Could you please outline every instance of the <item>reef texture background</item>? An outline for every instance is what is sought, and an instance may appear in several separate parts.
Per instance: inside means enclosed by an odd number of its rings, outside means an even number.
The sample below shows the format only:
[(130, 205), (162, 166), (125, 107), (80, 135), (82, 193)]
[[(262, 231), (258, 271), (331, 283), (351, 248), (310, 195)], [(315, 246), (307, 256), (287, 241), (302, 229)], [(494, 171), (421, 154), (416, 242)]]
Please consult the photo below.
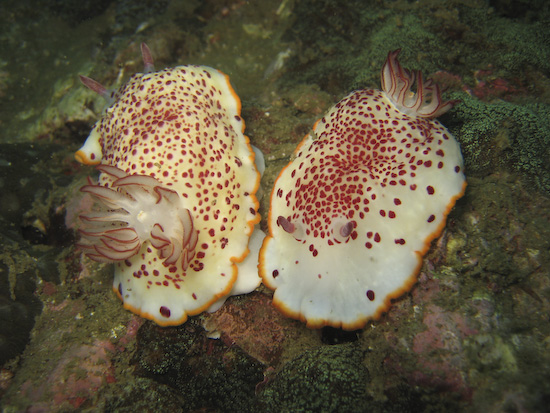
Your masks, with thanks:
[[(550, 398), (550, 7), (547, 1), (472, 0), (420, 1), (308, 0), (168, 0), (135, 2), (127, 0), (7, 1), (0, 2), (0, 400), (4, 412), (88, 411), (123, 412), (148, 411), (244, 412), (249, 411), (432, 412), (447, 411), (528, 412), (546, 411)], [(75, 196), (92, 169), (78, 164), (73, 156), (104, 109), (104, 102), (78, 82), (78, 74), (88, 75), (108, 86), (119, 87), (131, 74), (142, 69), (139, 44), (147, 41), (158, 68), (183, 64), (207, 64), (227, 73), (241, 98), (248, 137), (264, 152), (268, 166), (263, 181), (262, 217), (266, 216), (271, 186), (297, 144), (326, 109), (355, 88), (379, 88), (379, 72), (389, 50), (400, 48), (402, 66), (422, 70), (447, 88), (446, 96), (462, 102), (440, 119), (461, 142), (469, 188), (449, 216), (447, 227), (425, 258), (416, 286), (394, 303), (389, 312), (360, 331), (344, 332), (334, 329), (308, 330), (302, 323), (285, 318), (271, 306), (271, 292), (263, 287), (249, 295), (231, 298), (218, 312), (196, 316), (178, 328), (161, 328), (126, 311), (111, 291), (112, 267), (91, 262), (76, 251), (74, 230)]]

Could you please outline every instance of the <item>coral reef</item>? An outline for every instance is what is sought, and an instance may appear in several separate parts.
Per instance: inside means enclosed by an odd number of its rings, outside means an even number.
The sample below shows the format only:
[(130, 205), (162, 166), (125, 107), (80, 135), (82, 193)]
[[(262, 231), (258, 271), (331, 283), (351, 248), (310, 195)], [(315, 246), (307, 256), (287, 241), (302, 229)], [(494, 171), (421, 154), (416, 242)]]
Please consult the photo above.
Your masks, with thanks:
[[(401, 0), (394, 1), (290, 0), (219, 0), (173, 2), (160, 14), (156, 3), (131, 4), (127, 0), (84, 2), (72, 11), (44, 0), (39, 4), (9, 0), (0, 3), (0, 39), (4, 47), (0, 57), (0, 209), (0, 355), (0, 394), (3, 411), (245, 411), (326, 410), (388, 412), (441, 411), (546, 411), (549, 399), (550, 361), (550, 261), (549, 152), (550, 56), (547, 25), (550, 15), (547, 1)], [(139, 44), (145, 40), (154, 52), (158, 67), (204, 63), (228, 73), (243, 103), (242, 114), (251, 143), (263, 150), (267, 161), (260, 211), (265, 229), (270, 188), (298, 143), (327, 109), (355, 88), (379, 87), (380, 66), (389, 50), (402, 47), (401, 64), (431, 74), (449, 88), (444, 98), (463, 101), (440, 119), (461, 142), (468, 183), (466, 193), (448, 216), (448, 225), (423, 259), (418, 283), (379, 320), (346, 335), (335, 329), (309, 330), (299, 322), (282, 317), (271, 305), (271, 293), (264, 287), (246, 297), (232, 297), (219, 312), (191, 318), (185, 326), (162, 329), (123, 310), (111, 290), (112, 273), (105, 265), (91, 263), (76, 250), (74, 233), (63, 225), (66, 211), (69, 225), (82, 206), (70, 199), (91, 172), (72, 159), (105, 105), (77, 82), (78, 74), (89, 75), (114, 88), (140, 69)]]

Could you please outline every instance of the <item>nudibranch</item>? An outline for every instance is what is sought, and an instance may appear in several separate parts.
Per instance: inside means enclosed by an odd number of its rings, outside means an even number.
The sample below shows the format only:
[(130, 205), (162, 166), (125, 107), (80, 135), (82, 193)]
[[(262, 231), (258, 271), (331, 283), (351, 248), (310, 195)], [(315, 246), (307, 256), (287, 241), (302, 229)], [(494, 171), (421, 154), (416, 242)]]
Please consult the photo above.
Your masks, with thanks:
[[(273, 304), (289, 317), (302, 320), (311, 328), (330, 326), (349, 330), (361, 328), (371, 319), (377, 319), (389, 308), (391, 299), (401, 295), (412, 287), (430, 243), (443, 230), (448, 213), (465, 191), (466, 183), (463, 171), (463, 161), (457, 140), (434, 118), (449, 110), (455, 102), (442, 101), (439, 88), (430, 80), (424, 80), (420, 74), (402, 68), (397, 60), (399, 50), (389, 53), (381, 72), (382, 90), (364, 90), (354, 91), (334, 106), (314, 127), (297, 148), (290, 163), (282, 170), (273, 187), (268, 221), (269, 233), (260, 249), (259, 270), (265, 284), (274, 291)], [(416, 79), (416, 93), (410, 91)]]
[[(244, 133), (244, 123), (240, 115), (241, 104), (226, 75), (217, 70), (203, 66), (179, 66), (154, 72), (152, 55), (146, 45), (142, 43), (142, 53), (145, 66), (144, 73), (136, 73), (116, 93), (111, 93), (97, 82), (81, 75), (83, 84), (111, 101), (103, 116), (95, 125), (85, 143), (75, 156), (82, 163), (96, 165), (100, 173), (98, 184), (91, 180), (80, 190), (90, 195), (95, 203), (92, 211), (81, 216), (81, 247), (88, 257), (99, 262), (115, 263), (113, 289), (128, 309), (163, 326), (181, 324), (192, 316), (219, 304), (229, 294), (249, 292), (261, 283), (255, 265), (246, 264), (254, 270), (247, 273), (248, 280), (237, 280), (239, 269), (249, 252), (249, 240), (260, 217), (258, 213), (259, 203), (255, 195), (259, 187), (260, 175), (255, 164), (255, 153)], [(264, 238), (255, 236), (258, 250)]]

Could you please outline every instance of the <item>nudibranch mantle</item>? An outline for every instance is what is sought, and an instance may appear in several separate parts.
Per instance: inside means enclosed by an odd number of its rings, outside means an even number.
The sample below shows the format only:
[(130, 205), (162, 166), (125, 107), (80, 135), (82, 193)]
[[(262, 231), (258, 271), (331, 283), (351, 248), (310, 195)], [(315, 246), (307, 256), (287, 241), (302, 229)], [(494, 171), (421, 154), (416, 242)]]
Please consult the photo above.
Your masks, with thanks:
[(259, 204), (255, 195), (259, 187), (260, 175), (255, 165), (255, 155), (244, 132), (244, 123), (240, 115), (240, 100), (233, 90), (226, 75), (214, 69), (203, 66), (180, 66), (155, 72), (149, 49), (142, 44), (142, 51), (146, 73), (136, 73), (112, 96), (99, 83), (81, 76), (84, 85), (113, 101), (102, 118), (97, 122), (84, 145), (74, 156), (81, 162), (96, 165), (100, 172), (99, 183), (90, 180), (81, 190), (90, 194), (95, 203), (93, 211), (81, 216), (81, 247), (90, 258), (102, 262), (115, 262), (113, 289), (128, 309), (163, 326), (182, 324), (189, 315), (194, 315), (222, 302), (228, 294), (248, 292), (258, 286), (261, 280), (254, 270), (249, 281), (236, 284), (239, 268), (249, 251), (249, 240), (260, 217), (258, 213)]
[[(274, 305), (287, 315), (306, 322), (308, 327), (318, 328), (326, 325), (349, 330), (361, 328), (371, 319), (377, 319), (389, 308), (391, 299), (401, 295), (412, 287), (431, 241), (443, 230), (448, 213), (465, 191), (466, 183), (463, 171), (463, 161), (458, 143), (445, 127), (432, 118), (450, 109), (455, 102), (442, 102), (438, 87), (429, 80), (423, 82), (421, 74), (404, 70), (397, 60), (398, 51), (390, 53), (382, 71), (383, 90), (361, 90), (353, 92), (338, 103), (317, 123), (296, 149), (293, 159), (280, 174), (273, 188), (268, 222), (269, 232), (260, 250), (259, 269), (265, 285), (274, 290)], [(416, 79), (416, 94), (409, 90)]]

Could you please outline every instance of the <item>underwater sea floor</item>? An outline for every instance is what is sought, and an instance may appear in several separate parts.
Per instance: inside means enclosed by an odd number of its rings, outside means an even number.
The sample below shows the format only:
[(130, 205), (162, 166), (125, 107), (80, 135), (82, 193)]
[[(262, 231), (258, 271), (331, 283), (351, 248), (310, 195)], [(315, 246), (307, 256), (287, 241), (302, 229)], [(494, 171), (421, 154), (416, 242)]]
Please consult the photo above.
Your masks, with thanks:
[[(0, 404), (5, 412), (88, 411), (353, 411), (396, 412), (441, 411), (544, 412), (550, 398), (550, 189), (550, 13), (546, 2), (394, 1), (168, 1), (139, 5), (129, 1), (42, 2), (4, 2), (0, 7), (0, 187)], [(380, 69), (389, 50), (402, 49), (400, 60), (404, 67), (421, 70), (446, 88), (446, 97), (462, 101), (439, 119), (461, 143), (468, 188), (449, 215), (445, 229), (426, 254), (415, 286), (394, 302), (387, 313), (361, 330), (309, 329), (301, 322), (287, 318), (271, 305), (272, 292), (263, 285), (249, 295), (231, 297), (219, 311), (192, 317), (182, 326), (162, 328), (125, 310), (112, 291), (112, 265), (91, 262), (76, 247), (75, 216), (79, 208), (79, 190), (93, 170), (74, 161), (74, 155), (105, 108), (104, 102), (78, 82), (78, 73), (89, 76), (112, 88), (120, 87), (130, 75), (143, 69), (138, 46), (146, 41), (158, 67), (203, 63), (226, 72), (241, 99), (247, 136), (264, 154), (266, 162), (260, 210), (265, 231), (270, 191), (281, 169), (288, 163), (295, 148), (325, 111), (355, 88), (380, 88)]]

